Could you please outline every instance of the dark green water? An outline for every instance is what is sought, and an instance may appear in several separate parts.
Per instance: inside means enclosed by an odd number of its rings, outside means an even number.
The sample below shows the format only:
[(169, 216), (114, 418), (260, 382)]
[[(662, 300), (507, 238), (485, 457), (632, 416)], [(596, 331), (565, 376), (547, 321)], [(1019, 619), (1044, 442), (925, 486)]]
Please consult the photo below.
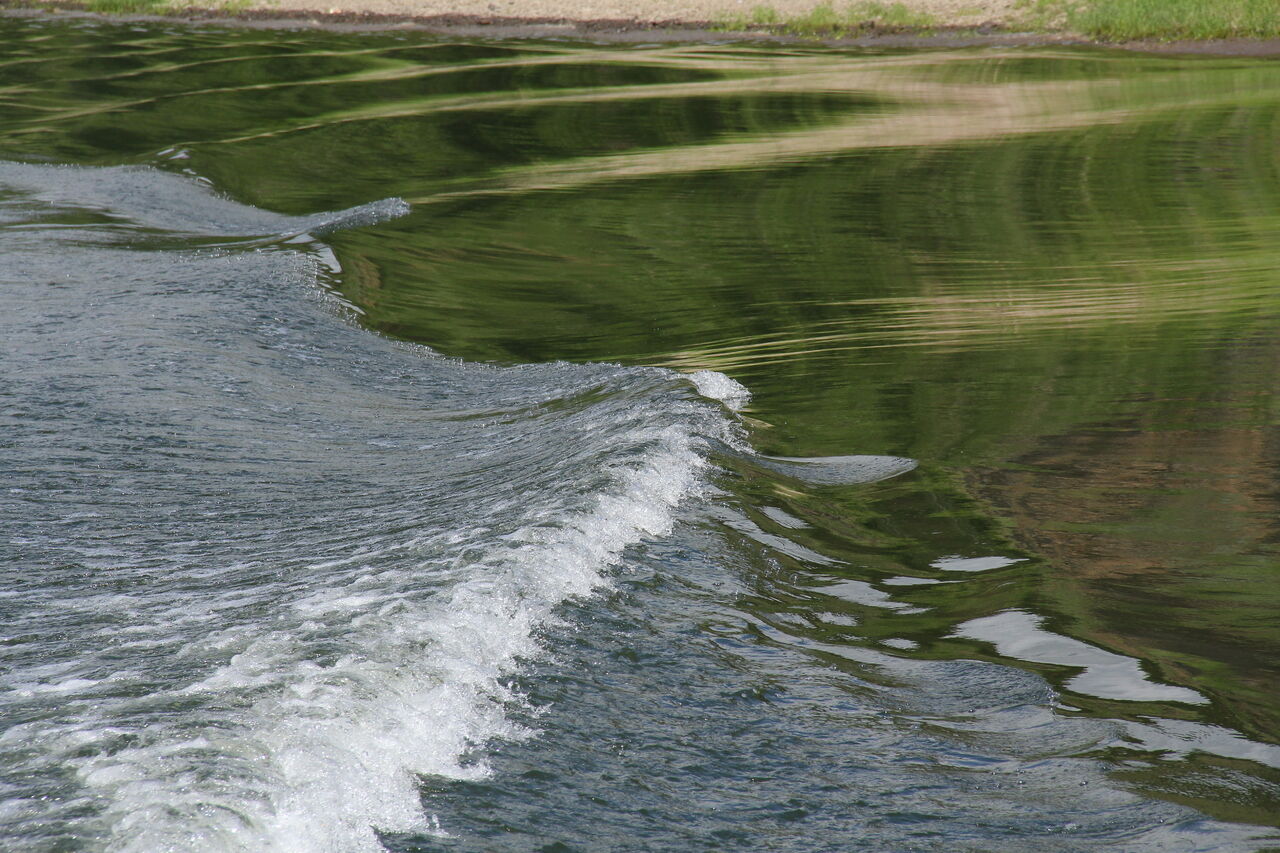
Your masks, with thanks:
[[(411, 34), (346, 35), (0, 21), (0, 158), (88, 165), (146, 164), (199, 176), (239, 202), (291, 215), (401, 196), (415, 206), (407, 218), (326, 237), (344, 270), (333, 284), (370, 329), (475, 363), (604, 362), (724, 372), (751, 389), (746, 422), (756, 450), (781, 457), (889, 454), (919, 461), (915, 473), (858, 489), (790, 484), (743, 460), (721, 463), (738, 512), (726, 535), (751, 556), (730, 619), (695, 618), (694, 640), (814, 649), (813, 667), (862, 673), (827, 648), (870, 649), (913, 661), (987, 661), (1036, 674), (1055, 688), (1054, 717), (1112, 721), (1128, 734), (1069, 754), (1102, 762), (1117, 787), (1239, 825), (1280, 826), (1280, 64), (1267, 59), (1155, 57), (1102, 50), (1014, 49), (885, 53), (725, 45), (620, 47), (549, 43), (446, 43)], [(1017, 849), (1017, 840), (975, 841), (947, 833), (917, 849)], [(825, 828), (807, 849), (854, 849), (862, 837)], [(456, 817), (464, 829), (513, 819), (495, 795), (492, 815)], [(523, 689), (541, 696), (537, 670)]]

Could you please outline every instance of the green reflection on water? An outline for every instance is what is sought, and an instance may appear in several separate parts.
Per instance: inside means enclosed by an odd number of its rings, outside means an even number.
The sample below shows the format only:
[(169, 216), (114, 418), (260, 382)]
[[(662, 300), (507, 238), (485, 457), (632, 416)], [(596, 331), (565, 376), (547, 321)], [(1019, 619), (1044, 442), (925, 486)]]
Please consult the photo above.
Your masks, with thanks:
[[(955, 635), (959, 624), (1013, 609), (1042, 615), (1046, 629), (1141, 661), (1151, 681), (1193, 689), (1210, 703), (1134, 702), (1071, 692), (1072, 668), (1035, 663), (1082, 712), (1140, 721), (1151, 716), (1223, 724), (1261, 742), (1280, 743), (1280, 562), (1277, 552), (1280, 212), (1275, 138), (1280, 124), (1280, 65), (1267, 61), (1150, 58), (1097, 51), (997, 50), (886, 55), (709, 47), (580, 48), (543, 44), (428, 44), (405, 37), (50, 28), (5, 21), (16, 49), (0, 66), (1, 151), (91, 163), (148, 162), (195, 170), (244, 201), (296, 213), (400, 194), (418, 203), (411, 218), (330, 238), (346, 270), (342, 288), (372, 328), (473, 360), (615, 360), (728, 372), (752, 388), (751, 422), (759, 449), (781, 455), (898, 454), (921, 460), (920, 472), (870, 487), (810, 487), (745, 469), (740, 486), (753, 525), (839, 562), (823, 565), (779, 555), (798, 580), (770, 579), (743, 608), (790, 635), (861, 645), (893, 640), (902, 654), (1001, 659), (991, 644)], [(1200, 757), (1125, 771), (1140, 787), (1230, 819), (1274, 824), (1280, 788), (1276, 772), (1230, 758)], [(1018, 561), (986, 572), (950, 572), (944, 558), (996, 556)]]

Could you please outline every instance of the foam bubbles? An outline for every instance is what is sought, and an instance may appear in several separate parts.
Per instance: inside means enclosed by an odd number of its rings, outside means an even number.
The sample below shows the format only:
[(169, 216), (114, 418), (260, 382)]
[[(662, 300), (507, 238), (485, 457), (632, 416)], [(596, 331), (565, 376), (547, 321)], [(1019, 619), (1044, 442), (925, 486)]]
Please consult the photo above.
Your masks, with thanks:
[[(326, 259), (313, 242), (273, 246), (270, 250), (133, 248), (97, 238), (105, 229), (89, 225), (1, 235), (0, 278), (22, 311), (0, 319), (14, 375), (46, 377), (19, 390), (28, 418), (0, 436), (0, 467), (11, 473), (11, 491), (0, 494), (0, 538), (20, 545), (0, 558), (21, 582), (8, 590), (11, 675), (0, 706), (18, 722), (0, 733), (0, 762), (23, 782), (6, 793), (0, 847), (22, 851), (55, 837), (80, 848), (145, 853), (208, 851), (378, 851), (377, 831), (449, 832), (422, 809), (418, 777), (474, 778), (484, 774), (483, 747), (495, 739), (528, 736), (507, 714), (519, 700), (504, 683), (525, 661), (543, 653), (538, 637), (566, 602), (600, 589), (627, 547), (670, 531), (680, 503), (706, 489), (704, 447), (734, 430), (721, 407), (694, 400), (669, 372), (604, 365), (552, 364), (505, 368), (464, 364), (351, 327), (312, 295)], [(279, 217), (219, 199), (195, 182), (146, 170), (0, 166), (0, 179), (32, 190), (15, 204), (27, 219), (64, 204), (149, 223), (171, 209), (184, 214), (163, 225), (216, 236), (359, 224), (405, 212), (395, 200), (317, 218)], [(67, 477), (47, 475), (54, 459), (66, 460)]]
[(734, 411), (739, 411), (750, 401), (751, 395), (748, 389), (740, 383), (725, 374), (710, 370), (702, 370), (688, 374), (688, 378), (693, 382), (699, 394), (705, 397), (722, 402), (725, 406)]
[[(138, 853), (217, 850), (340, 851), (382, 850), (374, 830), (447, 833), (421, 806), (415, 779), (421, 774), (470, 779), (485, 774), (484, 763), (463, 763), (468, 750), (497, 738), (518, 739), (528, 734), (508, 720), (507, 705), (518, 700), (502, 683), (524, 660), (542, 653), (536, 635), (566, 600), (595, 592), (628, 545), (669, 532), (678, 503), (701, 489), (699, 438), (688, 428), (670, 426), (630, 433), (632, 446), (646, 449), (612, 468), (609, 482), (575, 512), (526, 524), (480, 551), (463, 579), (425, 601), (359, 599), (337, 589), (325, 608), (315, 593), (286, 608), (298, 618), (241, 646), (228, 663), (180, 691), (206, 707), (241, 704), (245, 697), (258, 697), (236, 713), (161, 725), (111, 749), (112, 729), (101, 720), (53, 734), (42, 746), (76, 768), (78, 780), (104, 806), (100, 819), (110, 849)], [(343, 645), (351, 651), (326, 664), (311, 660), (305, 637), (323, 613), (337, 613), (351, 624)]]

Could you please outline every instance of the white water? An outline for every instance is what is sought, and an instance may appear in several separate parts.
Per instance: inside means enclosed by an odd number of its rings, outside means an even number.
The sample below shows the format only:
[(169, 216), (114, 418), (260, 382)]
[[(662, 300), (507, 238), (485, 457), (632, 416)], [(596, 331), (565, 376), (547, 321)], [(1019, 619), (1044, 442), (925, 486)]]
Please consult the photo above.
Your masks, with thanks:
[[(657, 445), (632, 466), (614, 472), (614, 487), (597, 494), (590, 509), (554, 521), (554, 526), (524, 526), (467, 568), (468, 577), (424, 604), (385, 599), (375, 582), (357, 571), (347, 588), (323, 591), (288, 605), (304, 632), (308, 616), (341, 612), (350, 619), (349, 644), (360, 649), (325, 667), (308, 664), (288, 633), (273, 633), (253, 641), (227, 665), (183, 690), (216, 695), (266, 687), (265, 696), (236, 716), (233, 728), (185, 741), (170, 737), (77, 764), (79, 778), (111, 803), (104, 816), (111, 829), (111, 849), (134, 851), (225, 850), (334, 851), (379, 849), (372, 828), (396, 831), (432, 829), (417, 797), (413, 774), (438, 774), (462, 779), (483, 772), (483, 765), (464, 766), (460, 761), (470, 746), (524, 734), (506, 721), (505, 704), (516, 700), (500, 683), (524, 659), (541, 653), (535, 634), (567, 598), (592, 593), (625, 547), (646, 537), (662, 536), (671, 527), (675, 505), (698, 490), (703, 463), (691, 435), (670, 428), (649, 438)], [(241, 760), (259, 797), (246, 798), (246, 786), (220, 790), (174, 782), (191, 776), (202, 762)], [(93, 732), (80, 732), (76, 741), (91, 740)]]
[[(376, 831), (448, 832), (419, 803), (418, 777), (472, 778), (487, 771), (470, 753), (495, 739), (527, 735), (507, 718), (516, 697), (503, 682), (542, 651), (538, 636), (564, 603), (604, 586), (626, 547), (670, 532), (680, 503), (703, 493), (706, 440), (732, 441), (734, 427), (720, 407), (696, 399), (687, 382), (666, 371), (561, 365), (503, 370), (454, 362), (356, 330), (314, 298), (325, 247), (137, 252), (121, 246), (116, 221), (161, 227), (151, 196), (195, 237), (277, 233), (404, 212), (392, 202), (289, 222), (221, 199), (194, 182), (141, 169), (73, 169), (22, 165), (0, 169), (22, 230), (10, 239), (0, 277), (29, 310), (0, 329), (10, 344), (10, 364), (35, 380), (6, 393), (21, 414), (0, 454), (14, 473), (5, 508), (9, 535), (22, 546), (4, 566), (13, 613), (1, 757), (39, 785), (6, 798), (0, 818), (16, 848), (38, 850), (68, 827), (94, 848), (124, 851), (348, 851), (381, 849)], [(76, 230), (40, 224), (81, 199), (112, 221)], [(720, 398), (746, 399), (741, 385), (719, 375), (698, 378)]]

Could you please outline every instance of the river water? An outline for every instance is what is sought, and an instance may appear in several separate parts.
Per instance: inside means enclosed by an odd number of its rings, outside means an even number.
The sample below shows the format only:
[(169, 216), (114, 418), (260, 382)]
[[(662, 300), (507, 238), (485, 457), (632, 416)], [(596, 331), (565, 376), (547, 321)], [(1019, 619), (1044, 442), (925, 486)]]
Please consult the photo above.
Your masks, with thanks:
[(359, 34), (92, 23), (48, 17), (0, 19), (0, 845), (11, 851), (79, 851), (1260, 850), (1280, 845), (1280, 398), (1280, 158), (1280, 66), (1272, 59), (1166, 57), (1069, 48), (878, 51), (769, 46), (450, 41), (407, 32)]

